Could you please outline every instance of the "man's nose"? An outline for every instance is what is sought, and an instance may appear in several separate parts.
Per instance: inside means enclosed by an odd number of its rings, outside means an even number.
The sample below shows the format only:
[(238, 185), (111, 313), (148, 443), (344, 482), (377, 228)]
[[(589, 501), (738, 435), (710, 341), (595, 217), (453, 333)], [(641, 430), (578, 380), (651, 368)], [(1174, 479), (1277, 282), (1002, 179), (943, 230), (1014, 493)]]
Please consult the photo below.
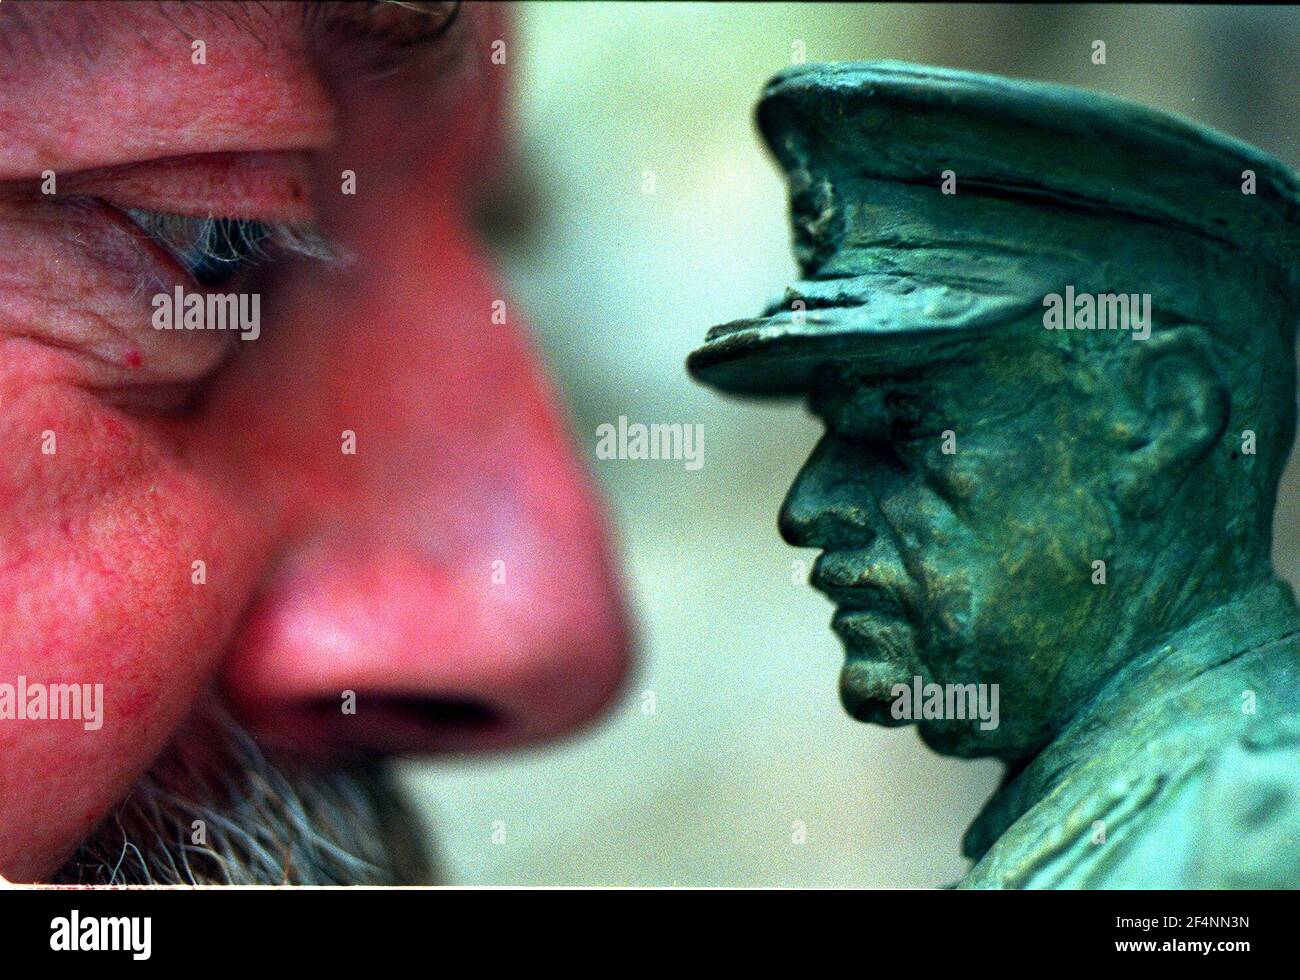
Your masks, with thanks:
[(819, 442), (793, 482), (780, 510), (778, 524), (781, 535), (791, 546), (829, 549), (865, 547), (873, 536), (871, 493), (863, 480), (869, 462), (860, 455), (846, 451), (842, 440), (828, 433)]
[[(273, 410), (260, 388), (261, 412), (230, 403), (213, 407), (243, 413), (243, 422), (222, 421), (246, 446), (265, 446), (264, 482), (274, 499), (280, 546), (272, 569), (255, 597), (223, 670), (223, 687), (258, 733), (298, 748), (403, 752), (482, 749), (524, 743), (562, 734), (599, 714), (621, 686), (628, 664), (629, 632), (601, 509), (515, 311), (457, 228), (405, 224), (394, 215), (384, 236), (368, 242), (364, 269), (344, 286), (284, 295), (285, 321), (267, 325), (268, 355), (256, 370), (274, 390)], [(284, 362), (273, 383), (265, 360)]]
[(616, 693), (626, 669), (627, 632), (613, 575), (582, 517), (520, 513), (545, 505), (545, 500), (513, 501), (479, 517), (513, 524), (518, 539), (452, 555), (431, 552), (415, 541), (332, 532), (307, 544), (280, 567), (257, 598), (224, 668), (225, 689), (259, 734), (309, 752), (353, 749), (408, 753), (493, 748), (535, 741), (566, 732), (598, 714)]

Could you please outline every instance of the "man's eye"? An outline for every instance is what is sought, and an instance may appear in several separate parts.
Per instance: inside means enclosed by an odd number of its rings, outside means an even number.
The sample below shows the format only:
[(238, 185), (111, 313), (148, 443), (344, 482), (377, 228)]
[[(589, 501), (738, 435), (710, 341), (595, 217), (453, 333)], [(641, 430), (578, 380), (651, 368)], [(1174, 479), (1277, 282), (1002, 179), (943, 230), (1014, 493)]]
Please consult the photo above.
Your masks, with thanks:
[(197, 217), (123, 208), (124, 212), (151, 238), (167, 250), (173, 257), (197, 282), (207, 287), (218, 287), (231, 281), (240, 273), (269, 259), (268, 248), (274, 237), (273, 229), (257, 220), (236, 218)]
[(166, 250), (181, 267), (204, 287), (217, 287), (229, 283), (244, 271), (285, 256), (297, 256), (335, 265), (347, 265), (352, 259), (351, 252), (330, 240), (309, 223), (272, 223), (244, 218), (199, 217), (121, 207), (121, 211), (147, 236)]

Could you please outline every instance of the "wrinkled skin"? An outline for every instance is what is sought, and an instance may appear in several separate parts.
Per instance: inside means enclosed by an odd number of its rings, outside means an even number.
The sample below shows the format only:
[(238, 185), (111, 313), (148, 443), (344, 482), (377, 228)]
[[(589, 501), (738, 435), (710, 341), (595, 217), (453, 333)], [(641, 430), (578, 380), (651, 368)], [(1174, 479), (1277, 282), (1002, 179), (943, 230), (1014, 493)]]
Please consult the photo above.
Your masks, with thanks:
[[(0, 681), (103, 683), (104, 727), (86, 732), (79, 722), (0, 721), (0, 874), (17, 881), (48, 877), (145, 771), (212, 681), (263, 741), (320, 759), (364, 753), (493, 749), (553, 737), (589, 720), (610, 702), (626, 670), (627, 631), (600, 511), (519, 315), (486, 264), (465, 217), (477, 185), (499, 153), (504, 68), (488, 61), (490, 40), (506, 36), (500, 10), (467, 6), (436, 45), (410, 49), (385, 78), (366, 77), (370, 49), (332, 34), (314, 35), (292, 3), (218, 12), (155, 4), (50, 4), (23, 9), (5, 2), (0, 14), (0, 434)], [(150, 330), (149, 287), (183, 282), (183, 271), (140, 241), (108, 207), (76, 204), (75, 196), (164, 211), (282, 220), (309, 217), (356, 256), (344, 271), (297, 259), (273, 264), (262, 287), (263, 330), (257, 340)], [(41, 196), (38, 177), (48, 168), (58, 175), (58, 195)], [(191, 65), (192, 37), (206, 41), (207, 65)], [(342, 170), (356, 171), (356, 195), (340, 194)], [(356, 692), (356, 715), (339, 711), (342, 691)], [(506, 299), (507, 323), (491, 321), (496, 299)], [(355, 432), (356, 455), (341, 452), (343, 431)], [(206, 562), (206, 583), (193, 584), (193, 561)], [(45, 431), (56, 434), (56, 453), (42, 453)]]

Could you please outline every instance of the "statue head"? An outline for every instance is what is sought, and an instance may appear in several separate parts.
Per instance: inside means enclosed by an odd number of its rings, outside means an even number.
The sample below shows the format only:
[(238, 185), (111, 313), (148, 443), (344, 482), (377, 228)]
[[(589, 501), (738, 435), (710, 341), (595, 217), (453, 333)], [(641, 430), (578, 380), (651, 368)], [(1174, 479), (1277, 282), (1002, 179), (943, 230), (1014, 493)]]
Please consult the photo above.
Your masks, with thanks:
[[(780, 532), (793, 545), (821, 549), (810, 581), (837, 605), (832, 626), (847, 648), (841, 696), (854, 717), (887, 725), (916, 721), (927, 744), (946, 753), (1020, 759), (1032, 755), (1133, 659), (1187, 625), (1273, 581), (1269, 549), (1277, 484), (1295, 433), (1294, 339), (1300, 293), (1296, 270), (1300, 199), (1294, 174), (1249, 146), (1178, 119), (1092, 93), (959, 72), (883, 63), (797, 67), (771, 82), (758, 108), (759, 127), (789, 177), (800, 280), (758, 318), (717, 326), (688, 362), (694, 376), (728, 393), (759, 397), (803, 396), (826, 430), (780, 508)], [(939, 718), (899, 707), (926, 684), (957, 692)], [(996, 725), (959, 708), (978, 690), (997, 691)]]

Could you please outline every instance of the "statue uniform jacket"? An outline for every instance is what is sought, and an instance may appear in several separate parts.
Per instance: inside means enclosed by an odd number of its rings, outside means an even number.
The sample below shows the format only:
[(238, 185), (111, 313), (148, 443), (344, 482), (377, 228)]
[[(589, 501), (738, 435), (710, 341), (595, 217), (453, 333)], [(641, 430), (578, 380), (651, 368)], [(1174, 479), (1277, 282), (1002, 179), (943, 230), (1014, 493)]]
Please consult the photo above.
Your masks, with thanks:
[(1265, 646), (1238, 654), (1203, 672), (1179, 678), (1180, 659), (1176, 656), (1083, 714), (994, 796), (966, 836), (965, 851), (977, 862), (957, 887), (1090, 888), (1300, 888), (1300, 638), (1293, 634)]

